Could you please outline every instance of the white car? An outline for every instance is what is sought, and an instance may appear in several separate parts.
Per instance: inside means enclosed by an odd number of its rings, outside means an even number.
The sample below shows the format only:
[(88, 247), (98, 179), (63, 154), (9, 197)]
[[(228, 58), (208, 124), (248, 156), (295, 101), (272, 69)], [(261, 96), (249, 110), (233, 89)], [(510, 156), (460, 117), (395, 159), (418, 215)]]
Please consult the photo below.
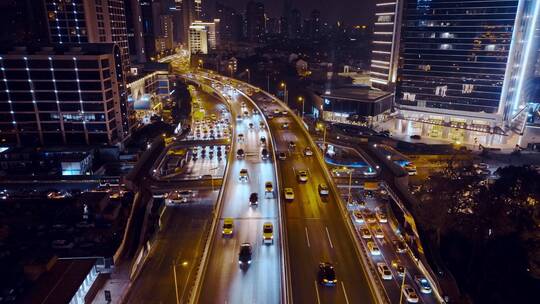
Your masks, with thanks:
[(310, 147), (306, 147), (304, 150), (304, 155), (307, 156), (312, 156), (313, 154), (313, 152)]
[(286, 200), (294, 200), (294, 193), (292, 188), (284, 188), (284, 196)]
[(263, 225), (263, 243), (266, 244), (273, 244), (273, 224), (270, 222), (265, 222)]
[(304, 170), (299, 170), (297, 174), (297, 178), (299, 182), (307, 182), (308, 180), (308, 172)]
[(322, 196), (330, 195), (329, 194), (329, 189), (327, 185), (328, 184), (322, 183), (318, 185), (319, 194)]
[(405, 297), (406, 301), (410, 303), (417, 303), (419, 302), (419, 298), (415, 291), (410, 285), (406, 284), (403, 286), (402, 292)]
[(371, 254), (375, 256), (381, 255), (381, 252), (377, 245), (372, 241), (368, 241), (367, 244), (367, 246)]
[(286, 160), (287, 156), (285, 152), (280, 152), (278, 155), (279, 160)]
[(276, 109), (273, 111), (274, 115), (278, 115), (282, 112), (278, 109)]
[(242, 181), (246, 181), (247, 183), (248, 179), (248, 170), (244, 168), (240, 170), (239, 176), (239, 180)]
[(362, 238), (365, 239), (371, 239), (371, 234), (370, 230), (366, 227), (362, 227), (361, 229), (360, 227), (360, 233)]
[(377, 269), (383, 280), (391, 280), (392, 278), (392, 273), (388, 266), (387, 267), (386, 263), (380, 262), (378, 263), (377, 264)]
[(375, 237), (378, 238), (384, 238), (384, 233), (381, 227), (379, 226), (381, 225), (374, 225), (373, 228)]
[(376, 212), (376, 216), (379, 222), (382, 223), (387, 223), (388, 221), (386, 214), (381, 210), (377, 210)]
[(361, 212), (357, 210), (353, 212), (353, 214), (355, 222), (360, 223), (364, 223), (364, 219)]
[(265, 184), (265, 192), (273, 192), (273, 185), (271, 181), (267, 181)]

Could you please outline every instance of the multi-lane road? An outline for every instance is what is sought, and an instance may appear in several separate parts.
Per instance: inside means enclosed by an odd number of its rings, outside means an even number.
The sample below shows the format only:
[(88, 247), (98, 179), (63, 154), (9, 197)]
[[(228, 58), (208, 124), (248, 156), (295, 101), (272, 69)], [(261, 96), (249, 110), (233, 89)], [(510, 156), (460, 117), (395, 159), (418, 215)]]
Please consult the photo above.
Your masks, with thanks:
[[(235, 134), (231, 152), (235, 154), (238, 149), (244, 149), (246, 158), (233, 160), (229, 167), (221, 201), (222, 205), (219, 215), (219, 220), (210, 250), (207, 267), (203, 276), (198, 302), (203, 303), (279, 303), (281, 295), (281, 250), (278, 229), (278, 203), (276, 192), (265, 194), (265, 182), (271, 181), (275, 188), (277, 181), (275, 174), (273, 158), (262, 160), (261, 153), (263, 147), (272, 152), (269, 140), (270, 135), (265, 127), (260, 127), (261, 116), (253, 113), (257, 113), (249, 102), (242, 106), (242, 98), (232, 97), (230, 101), (233, 114), (231, 118), (235, 126)], [(252, 263), (248, 267), (240, 268), (238, 258), (241, 243), (250, 243), (253, 249)], [(274, 226), (274, 244), (263, 244), (262, 230), (264, 222), (271, 222)], [(234, 221), (234, 231), (231, 237), (222, 237), (223, 220), (231, 217)], [(250, 193), (258, 193), (258, 206), (251, 206), (249, 201)], [(239, 174), (241, 169), (248, 169), (248, 181), (240, 181)], [(260, 144), (262, 135), (267, 139), (266, 144)], [(243, 115), (246, 110), (249, 114)]]

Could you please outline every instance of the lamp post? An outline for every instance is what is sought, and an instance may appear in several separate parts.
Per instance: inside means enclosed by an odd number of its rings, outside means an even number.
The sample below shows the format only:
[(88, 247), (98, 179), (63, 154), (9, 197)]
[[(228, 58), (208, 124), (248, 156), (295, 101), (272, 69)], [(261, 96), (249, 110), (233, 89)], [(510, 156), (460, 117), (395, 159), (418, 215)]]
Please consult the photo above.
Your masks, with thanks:
[(233, 75), (233, 67), (230, 63), (228, 66), (230, 72), (230, 76), (232, 79)]
[(176, 271), (176, 265), (174, 264), (171, 266), (173, 267), (174, 281), (175, 287), (176, 303), (178, 304), (180, 303), (179, 299), (178, 288), (177, 278)]
[(351, 168), (349, 168), (349, 177), (348, 194), (348, 205), (352, 204), (351, 203), (352, 194), (351, 196), (352, 181), (352, 175), (353, 169)]
[(304, 116), (304, 101), (305, 101), (303, 96), (299, 96), (298, 99), (298, 101), (302, 103), (302, 112), (301, 117), (303, 122)]
[(244, 70), (247, 72), (248, 78), (248, 83), (251, 83), (250, 70), (248, 69)]
[(280, 85), (280, 86), (283, 90), (284, 94), (284, 100), (287, 105), (288, 105), (288, 95), (287, 86), (285, 82), (281, 82)]
[(204, 60), (200, 59), (198, 61), (198, 68), (201, 69), (203, 65), (203, 61)]

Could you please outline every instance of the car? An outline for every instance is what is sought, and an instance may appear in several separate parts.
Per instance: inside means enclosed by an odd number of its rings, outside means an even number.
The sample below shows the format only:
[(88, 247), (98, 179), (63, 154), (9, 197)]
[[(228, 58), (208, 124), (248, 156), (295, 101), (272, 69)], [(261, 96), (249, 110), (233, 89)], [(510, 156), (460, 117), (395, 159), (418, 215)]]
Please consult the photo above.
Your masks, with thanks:
[(284, 194), (285, 200), (290, 200), (288, 201), (294, 200), (294, 193), (292, 188), (284, 188)]
[(384, 233), (380, 225), (374, 225), (373, 228), (375, 237), (378, 238), (384, 238)]
[(246, 242), (241, 244), (239, 254), (239, 263), (240, 267), (250, 265), (252, 261), (252, 248), (251, 244)]
[(237, 152), (237, 159), (244, 159), (245, 157), (245, 153), (243, 149), (238, 149)]
[(380, 224), (381, 223), (387, 223), (388, 221), (387, 217), (384, 211), (380, 210), (377, 210), (376, 212), (376, 216)]
[(264, 122), (264, 121), (261, 120), (259, 123), (259, 128), (262, 129), (266, 128), (266, 126)]
[(239, 176), (239, 180), (241, 181), (245, 181), (247, 182), (249, 178), (248, 175), (248, 170), (245, 168), (244, 168), (240, 170)]
[(239, 133), (237, 137), (238, 141), (239, 142), (243, 142), (244, 140), (244, 135), (241, 133)]
[(267, 116), (268, 120), (271, 120), (275, 117), (271, 114), (268, 114)]
[(248, 124), (249, 129), (253, 129), (254, 128), (254, 124), (253, 123), (249, 123), (249, 126)]
[(261, 151), (261, 159), (264, 160), (268, 159), (269, 158), (269, 154), (267, 149), (265, 148), (264, 147)]
[(415, 291), (410, 285), (406, 284), (404, 284), (402, 290), (402, 292), (406, 300), (410, 303), (417, 303), (419, 302), (419, 298)]
[(285, 110), (284, 110), (280, 113), (285, 116), (289, 113)]
[(371, 254), (376, 256), (381, 255), (381, 252), (377, 245), (376, 245), (374, 241), (368, 241), (367, 244), (368, 249)]
[(226, 237), (232, 236), (232, 235), (234, 231), (234, 220), (231, 218), (225, 218), (223, 224), (222, 230), (222, 234), (225, 238)]
[(294, 141), (290, 141), (288, 145), (290, 149), (294, 149), (296, 146), (295, 142)]
[(288, 129), (289, 128), (289, 124), (287, 123), (283, 123), (282, 125), (282, 129)]
[(267, 181), (266, 183), (265, 181), (265, 192), (273, 192), (273, 185), (271, 181)]
[(356, 209), (353, 213), (353, 215), (355, 222), (360, 223), (364, 223), (364, 219), (362, 214), (363, 213), (357, 210)]
[(394, 240), (393, 243), (396, 248), (396, 251), (399, 253), (405, 253), (407, 251), (407, 247), (405, 243), (401, 240)]
[(278, 156), (279, 160), (286, 160), (287, 156), (285, 152), (279, 152)]
[(394, 260), (392, 260), (392, 266), (396, 271), (399, 277), (403, 277), (405, 274), (405, 269), (400, 260), (398, 259)]
[(423, 276), (415, 275), (414, 278), (414, 280), (418, 286), (418, 287), (422, 293), (427, 294), (431, 293), (432, 292), (432, 288), (428, 280)]
[(373, 198), (374, 196), (374, 194), (372, 190), (365, 190), (363, 194), (364, 194), (364, 197), (369, 198)]
[(297, 174), (297, 178), (299, 182), (307, 182), (308, 180), (308, 172), (305, 170), (299, 170)]
[(307, 156), (312, 156), (313, 154), (313, 152), (310, 147), (306, 147), (304, 150), (304, 155)]
[(266, 244), (273, 244), (273, 224), (270, 222), (265, 222), (263, 225), (263, 243)]
[(410, 138), (416, 140), (420, 140), (421, 138), (421, 136), (419, 135), (411, 135)]
[(249, 201), (250, 205), (257, 205), (258, 203), (258, 193), (254, 192), (250, 194)]
[(266, 137), (265, 136), (261, 136), (260, 139), (260, 144), (262, 145), (266, 145)]
[(277, 115), (276, 116), (280, 114), (282, 112), (280, 110), (276, 108), (277, 109), (274, 109), (273, 113), (275, 114), (273, 115)]
[(193, 194), (191, 190), (185, 190), (181, 191), (175, 190), (165, 195), (165, 202), (169, 204), (175, 204), (184, 203), (188, 202), (188, 199), (192, 197)]
[(249, 115), (249, 111), (248, 110), (244, 110), (243, 113), (244, 117), (248, 117)]
[(381, 262), (377, 263), (377, 269), (380, 275), (383, 280), (391, 280), (392, 278), (392, 273), (388, 266), (384, 262)]
[(328, 184), (322, 183), (318, 185), (318, 190), (320, 195), (323, 196), (329, 195), (329, 189), (327, 185)]
[(360, 201), (357, 201), (357, 205), (361, 208), (365, 208), (367, 204), (366, 201), (362, 200), (358, 200)]
[(367, 227), (363, 226), (365, 227), (361, 227), (360, 230), (361, 237), (365, 239), (371, 239), (371, 234), (370, 230)]
[(336, 285), (337, 282), (335, 270), (332, 264), (327, 262), (321, 262), (320, 264), (319, 262), (318, 273), (318, 279), (320, 284), (328, 286), (332, 286)]
[(377, 221), (377, 219), (372, 211), (368, 209), (365, 209), (364, 212), (364, 216), (367, 223), (372, 224), (376, 223)]

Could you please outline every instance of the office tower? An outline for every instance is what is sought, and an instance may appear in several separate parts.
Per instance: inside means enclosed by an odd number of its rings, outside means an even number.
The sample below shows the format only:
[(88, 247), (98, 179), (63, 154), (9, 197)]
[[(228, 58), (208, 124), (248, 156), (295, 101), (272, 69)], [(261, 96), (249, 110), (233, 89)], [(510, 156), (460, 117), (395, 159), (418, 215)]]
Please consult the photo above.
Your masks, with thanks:
[(248, 1), (246, 8), (246, 36), (248, 41), (253, 42), (262, 42), (265, 31), (265, 11), (264, 4), (260, 2)]
[(172, 17), (173, 21), (173, 39), (176, 44), (179, 44), (188, 41), (184, 37), (184, 32), (183, 9), (183, 0), (174, 0), (173, 4), (170, 8), (170, 13)]
[(280, 19), (280, 26), (281, 34), (285, 37), (291, 37), (294, 32), (291, 26), (292, 19), (294, 18), (292, 15), (292, 7), (291, 0), (284, 0), (283, 3), (283, 7), (282, 16)]
[(290, 30), (290, 34), (289, 37), (296, 39), (300, 38), (302, 35), (302, 20), (301, 11), (297, 9), (293, 9), (291, 13), (291, 17), (289, 21)]
[(155, 40), (156, 36), (154, 33), (154, 24), (155, 22), (153, 18), (152, 2), (148, 1), (140, 1), (141, 12), (142, 34), (146, 58), (148, 60), (152, 60), (156, 55)]
[[(375, 57), (372, 67), (377, 74), (373, 73), (382, 84), (393, 81), (393, 60), (398, 60), (395, 94), (395, 103), (402, 123), (398, 128), (410, 126), (413, 132), (435, 138), (443, 138), (458, 142), (470, 142), (486, 144), (507, 143), (511, 139), (510, 129), (522, 129), (521, 116), (528, 103), (524, 94), (524, 86), (534, 66), (534, 33), (540, 11), (540, 1), (527, 0), (467, 1), (456, 3), (440, 0), (403, 0), (393, 4), (382, 0), (377, 7), (381, 9), (388, 7), (386, 12), (379, 11), (377, 22), (394, 22), (394, 36), (387, 30), (377, 30), (374, 41), (379, 41), (392, 48), (374, 48), (387, 53), (376, 54), (390, 57)], [(389, 66), (388, 74), (381, 72), (384, 66)], [(411, 121), (418, 123), (407, 124)]]
[(129, 47), (124, 6), (124, 0), (103, 0), (99, 1), (91, 0), (74, 0), (70, 1), (52, 0), (44, 0), (48, 23), (48, 29), (51, 42), (60, 44), (69, 43), (101, 43), (108, 42), (117, 43), (121, 49), (123, 65), (126, 70), (129, 69)]
[(146, 54), (145, 50), (143, 32), (142, 15), (141, 11), (140, 0), (125, 0), (126, 25), (129, 45), (129, 49), (131, 57), (136, 61), (143, 64), (146, 60)]
[(234, 9), (223, 4), (218, 2), (216, 5), (216, 18), (220, 20), (220, 37), (221, 41), (225, 42), (229, 42), (240, 41), (242, 34), (242, 25), (243, 19), (241, 14), (237, 13)]
[(117, 44), (107, 43), (84, 44), (78, 45), (64, 43), (53, 47), (16, 47), (0, 51), (0, 73), (2, 81), (0, 83), (0, 141), (7, 144), (28, 145), (83, 144), (116, 144), (126, 137), (129, 131), (131, 112), (123, 94), (125, 85), (123, 77), (122, 52)]
[(400, 28), (401, 24), (400, 22), (399, 5), (398, 1), (380, 1), (376, 6), (373, 38), (372, 45), (372, 59), (370, 68), (370, 79), (373, 87), (382, 90), (391, 90), (393, 87), (397, 78), (397, 67), (399, 55)]

